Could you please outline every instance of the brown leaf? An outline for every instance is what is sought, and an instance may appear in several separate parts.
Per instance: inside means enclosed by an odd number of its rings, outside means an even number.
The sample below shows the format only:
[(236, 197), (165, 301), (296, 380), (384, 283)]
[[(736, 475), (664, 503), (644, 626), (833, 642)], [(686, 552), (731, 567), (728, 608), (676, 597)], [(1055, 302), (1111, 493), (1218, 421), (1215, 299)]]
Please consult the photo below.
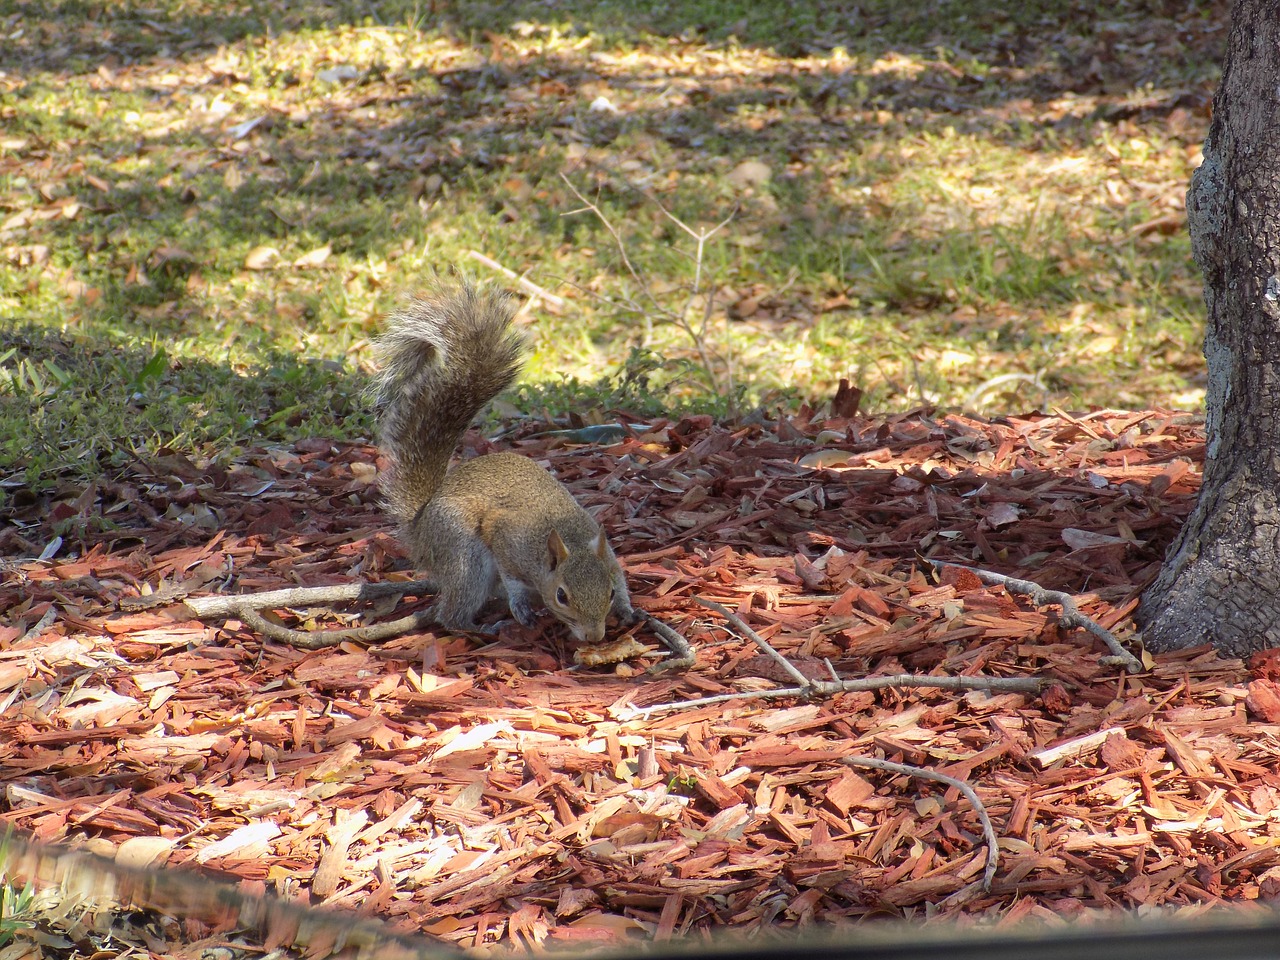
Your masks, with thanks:
[(831, 402), (833, 417), (847, 419), (857, 416), (863, 394), (862, 390), (851, 385), (847, 379), (841, 378), (836, 393)]
[(331, 253), (331, 248), (329, 243), (298, 256), (293, 262), (294, 268), (311, 268), (318, 267), (325, 263)]
[(244, 263), (245, 268), (254, 271), (270, 270), (280, 259), (280, 253), (274, 246), (262, 245), (254, 248), (247, 254)]

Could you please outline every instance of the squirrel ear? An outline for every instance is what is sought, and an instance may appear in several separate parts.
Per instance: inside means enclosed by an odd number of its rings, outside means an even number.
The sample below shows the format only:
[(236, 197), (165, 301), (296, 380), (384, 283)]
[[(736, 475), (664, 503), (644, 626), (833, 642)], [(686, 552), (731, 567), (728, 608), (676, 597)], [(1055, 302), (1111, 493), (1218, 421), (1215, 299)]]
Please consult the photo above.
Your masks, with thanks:
[(550, 554), (551, 565), (551, 569), (555, 569), (568, 558), (570, 552), (556, 529), (552, 529), (548, 535), (547, 543)]
[(598, 558), (602, 560), (606, 559), (608, 552), (608, 545), (603, 529), (596, 536), (593, 548)]

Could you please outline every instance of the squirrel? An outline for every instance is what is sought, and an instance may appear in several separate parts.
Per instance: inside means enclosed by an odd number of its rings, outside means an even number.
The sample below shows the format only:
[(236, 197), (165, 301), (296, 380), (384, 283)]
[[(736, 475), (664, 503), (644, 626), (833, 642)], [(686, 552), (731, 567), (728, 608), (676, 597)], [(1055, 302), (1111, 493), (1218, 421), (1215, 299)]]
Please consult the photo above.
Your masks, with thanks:
[(516, 310), (509, 294), (461, 282), (438, 285), (391, 316), (374, 349), (383, 366), (375, 383), (380, 444), (393, 463), (382, 485), (391, 509), (400, 522), (416, 568), (425, 570), (438, 590), (434, 620), (447, 629), (484, 633), (475, 620), (500, 578), (512, 617), (527, 628), (533, 626), (538, 601), (565, 624), (579, 643), (602, 642), (610, 611), (627, 624), (636, 621), (623, 572), (600, 526), (557, 479), (531, 460), (515, 453), (496, 452), (463, 461), (449, 469), (450, 458), (476, 414), (514, 382), (523, 361), (524, 340), (511, 326)]

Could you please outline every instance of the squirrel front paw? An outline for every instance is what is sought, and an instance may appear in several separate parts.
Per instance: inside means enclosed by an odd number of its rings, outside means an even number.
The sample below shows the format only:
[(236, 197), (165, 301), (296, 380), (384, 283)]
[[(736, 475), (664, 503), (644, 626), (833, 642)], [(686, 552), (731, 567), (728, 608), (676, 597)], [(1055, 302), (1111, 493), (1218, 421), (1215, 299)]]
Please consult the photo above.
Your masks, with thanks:
[(514, 597), (510, 599), (509, 606), (510, 611), (516, 622), (527, 628), (533, 628), (537, 622), (535, 609), (530, 600), (523, 596), (518, 598)]
[(643, 612), (629, 605), (623, 609), (615, 611), (618, 619), (621, 624), (625, 626), (631, 626), (644, 620), (645, 616)]

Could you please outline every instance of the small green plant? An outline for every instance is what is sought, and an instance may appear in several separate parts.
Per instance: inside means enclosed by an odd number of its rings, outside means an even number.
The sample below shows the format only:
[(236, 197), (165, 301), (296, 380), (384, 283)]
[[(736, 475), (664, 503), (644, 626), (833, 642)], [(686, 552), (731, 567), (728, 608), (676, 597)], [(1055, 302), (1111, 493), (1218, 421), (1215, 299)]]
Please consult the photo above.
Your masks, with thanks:
[(141, 391), (151, 381), (158, 381), (168, 368), (168, 356), (163, 346), (157, 347), (155, 351), (143, 366), (133, 381), (132, 386), (134, 391)]
[(0, 835), (0, 949), (12, 943), (21, 932), (28, 931), (35, 928), (34, 906), (36, 899), (36, 889), (30, 880), (22, 886), (12, 879), (7, 868), (8, 858), (15, 848), (10, 839), (12, 827)]
[(0, 947), (6, 946), (13, 942), (20, 933), (34, 929), (36, 925), (33, 910), (36, 894), (33, 884), (29, 881), (21, 887), (0, 875)]
[(48, 358), (38, 360), (30, 357), (15, 358), (17, 352), (14, 347), (0, 355), (0, 392), (31, 398), (52, 396), (71, 381), (70, 374)]
[(683, 774), (685, 775), (675, 774), (669, 779), (667, 787), (670, 793), (679, 795), (688, 796), (693, 795), (696, 791), (698, 783), (698, 776), (694, 773)]

